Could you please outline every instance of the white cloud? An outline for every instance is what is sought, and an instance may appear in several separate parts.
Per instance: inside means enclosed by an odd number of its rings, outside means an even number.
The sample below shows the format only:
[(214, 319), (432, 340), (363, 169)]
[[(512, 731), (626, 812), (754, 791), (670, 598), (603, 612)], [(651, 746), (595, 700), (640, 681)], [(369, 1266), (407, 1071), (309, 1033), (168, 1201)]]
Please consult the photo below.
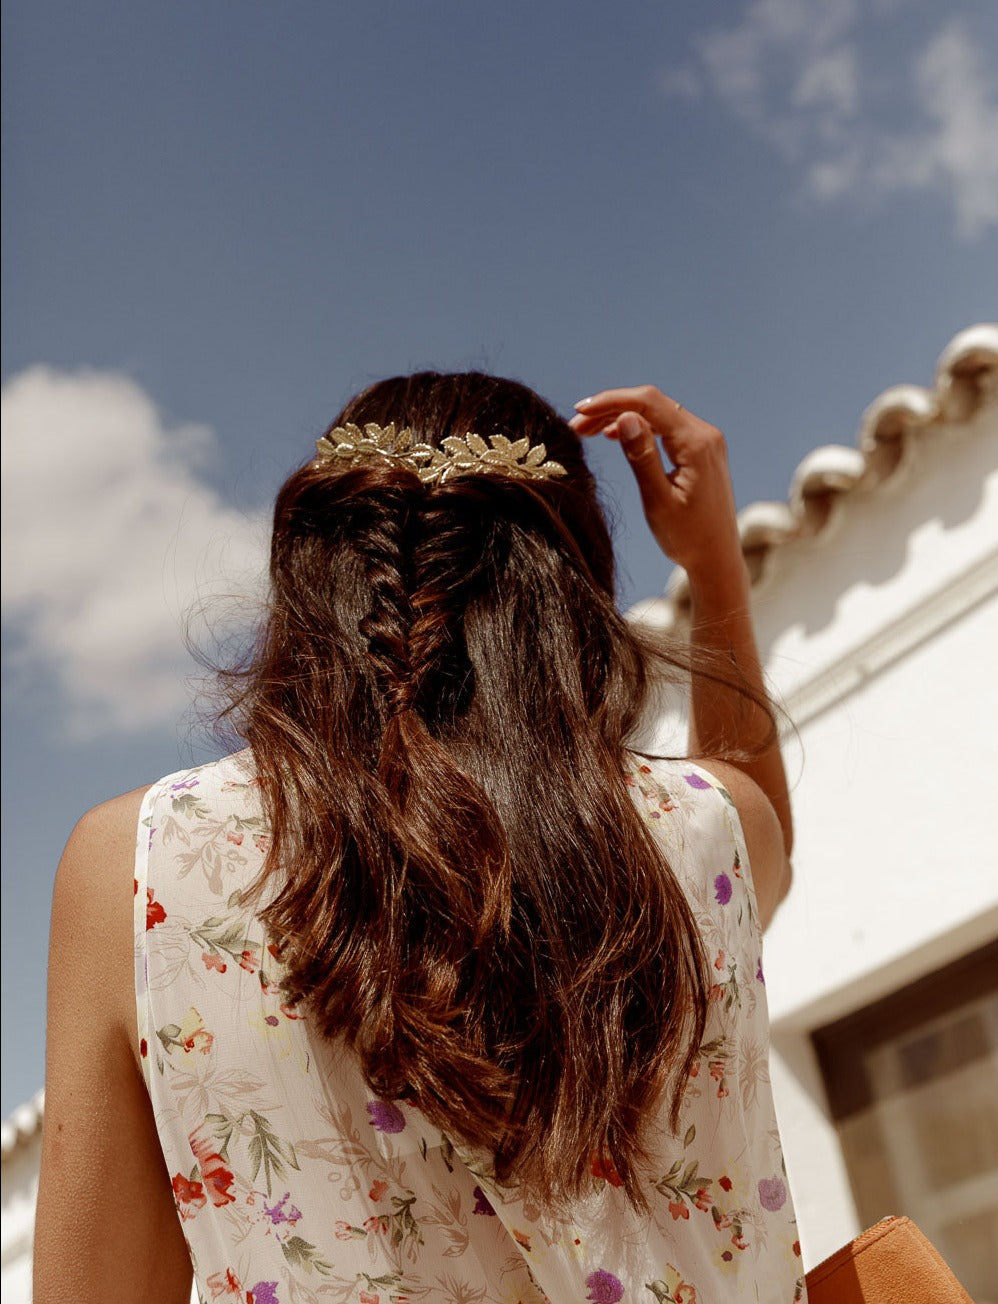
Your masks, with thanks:
[(800, 170), (805, 189), (817, 200), (880, 199), (892, 195), (936, 194), (951, 205), (958, 234), (971, 239), (998, 222), (998, 97), (993, 73), (998, 51), (985, 52), (978, 31), (948, 8), (948, 15), (928, 39), (915, 37), (905, 24), (902, 0), (761, 0), (749, 0), (735, 23), (706, 30), (693, 40), (691, 61), (661, 74), (660, 84), (665, 93), (708, 93)]
[(215, 447), (213, 433), (204, 426), (167, 427), (148, 395), (127, 376), (96, 372), (64, 373), (38, 366), (13, 377), (3, 390), (3, 618), (14, 644), (13, 669), (22, 676), (48, 675), (65, 728), (75, 736), (128, 732), (177, 722), (190, 703), (186, 677), (195, 669), (183, 642), (192, 610), (214, 592), (257, 594), (265, 561), (266, 525), (262, 516), (249, 517), (227, 506), (198, 474)]

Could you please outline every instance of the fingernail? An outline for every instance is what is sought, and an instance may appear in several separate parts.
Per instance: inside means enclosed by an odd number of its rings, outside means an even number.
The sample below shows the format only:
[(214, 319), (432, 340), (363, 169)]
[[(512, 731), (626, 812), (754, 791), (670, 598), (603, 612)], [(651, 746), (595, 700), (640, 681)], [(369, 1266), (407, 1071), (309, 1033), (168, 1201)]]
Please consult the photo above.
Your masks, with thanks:
[(591, 397), (585, 397), (574, 404), (575, 409), (580, 409), (592, 403), (594, 399)]
[(625, 414), (617, 421), (617, 428), (620, 440), (624, 444), (631, 444), (641, 439), (643, 435), (643, 428), (640, 420), (634, 414)]

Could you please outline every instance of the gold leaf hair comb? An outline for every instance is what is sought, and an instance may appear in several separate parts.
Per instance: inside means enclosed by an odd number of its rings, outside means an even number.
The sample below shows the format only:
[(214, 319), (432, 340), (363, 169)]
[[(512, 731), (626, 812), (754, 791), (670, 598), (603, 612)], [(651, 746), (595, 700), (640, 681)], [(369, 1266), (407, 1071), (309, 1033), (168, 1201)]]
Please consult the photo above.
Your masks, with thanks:
[(373, 459), (395, 464), (414, 472), (424, 484), (441, 484), (458, 475), (502, 475), (523, 479), (540, 479), (565, 476), (563, 465), (547, 459), (546, 446), (541, 443), (531, 446), (527, 438), (512, 441), (500, 434), (488, 436), (488, 441), (475, 433), (445, 438), (438, 447), (415, 441), (413, 432), (409, 427), (396, 431), (394, 422), (383, 428), (370, 422), (362, 428), (350, 422), (344, 427), (337, 427), (316, 441), (317, 462), (337, 461), (348, 465)]

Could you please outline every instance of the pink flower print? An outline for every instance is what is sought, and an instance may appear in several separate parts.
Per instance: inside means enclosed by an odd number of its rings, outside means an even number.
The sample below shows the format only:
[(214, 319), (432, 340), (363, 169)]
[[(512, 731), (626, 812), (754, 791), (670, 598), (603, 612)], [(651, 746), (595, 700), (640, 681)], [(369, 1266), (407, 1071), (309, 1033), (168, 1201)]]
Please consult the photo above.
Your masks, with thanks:
[(252, 948), (243, 950), (238, 962), (241, 968), (250, 973), (254, 973), (259, 964), (259, 956), (255, 948)]
[(761, 1179), (758, 1183), (758, 1191), (760, 1202), (765, 1209), (772, 1212), (778, 1212), (786, 1202), (787, 1196), (786, 1186), (779, 1176), (774, 1177)]
[(338, 1240), (345, 1241), (353, 1240), (353, 1230), (350, 1224), (342, 1220), (337, 1220), (334, 1224), (334, 1234)]
[(714, 961), (714, 967), (719, 971), (723, 969), (726, 955), (725, 951), (722, 948), (718, 953)]
[(480, 1186), (476, 1186), (473, 1191), (475, 1202), (473, 1210), (473, 1215), (496, 1217), (495, 1212), (487, 1197)]
[(602, 1269), (598, 1269), (587, 1276), (585, 1283), (589, 1292), (586, 1298), (594, 1304), (617, 1304), (624, 1297), (624, 1287), (620, 1279), (612, 1273)]
[(227, 842), (234, 844), (236, 846), (241, 846), (244, 840), (244, 835), (242, 831), (236, 830), (229, 830), (226, 836)]
[(275, 1027), (279, 1026), (279, 1020), (277, 1016), (273, 1015), (269, 1015), (264, 1018), (264, 1023), (271, 1027)]
[(360, 1290), (359, 1297), (360, 1304), (380, 1304), (380, 1295), (363, 1290)]
[(366, 1103), (372, 1126), (379, 1132), (390, 1134), (396, 1134), (402, 1132), (406, 1125), (405, 1117), (400, 1109), (393, 1103), (374, 1100)]
[(697, 773), (690, 773), (683, 776), (688, 785), (693, 788), (699, 790), (709, 789), (711, 785)]
[(214, 970), (220, 973), (226, 973), (227, 966), (220, 954), (209, 952), (202, 952), (202, 960), (205, 967), (209, 971)]
[(268, 1282), (260, 1281), (251, 1287), (252, 1304), (280, 1304), (277, 1294), (277, 1281)]
[(253, 844), (257, 850), (264, 853), (269, 849), (270, 841), (270, 837), (268, 834), (258, 833), (253, 835)]
[(379, 1179), (374, 1181), (368, 1193), (368, 1198), (375, 1202), (380, 1201), (389, 1189), (387, 1181)]
[(716, 876), (714, 882), (715, 894), (715, 898), (718, 903), (723, 906), (730, 902), (732, 895), (732, 884), (730, 879), (726, 873), (721, 873)]

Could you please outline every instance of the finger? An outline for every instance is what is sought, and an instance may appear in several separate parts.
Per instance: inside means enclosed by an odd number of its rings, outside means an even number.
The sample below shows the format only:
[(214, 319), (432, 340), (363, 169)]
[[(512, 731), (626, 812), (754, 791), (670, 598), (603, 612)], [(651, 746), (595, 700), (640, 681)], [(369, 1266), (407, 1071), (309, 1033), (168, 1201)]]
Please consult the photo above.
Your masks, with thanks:
[(678, 401), (653, 386), (639, 386), (605, 390), (576, 404), (576, 411), (587, 420), (605, 420), (608, 414), (632, 411), (644, 416), (654, 427), (664, 433), (683, 421), (683, 415), (686, 411)]
[(620, 443), (635, 475), (646, 517), (651, 521), (667, 507), (672, 486), (662, 461), (659, 443), (647, 419), (633, 412), (626, 412), (615, 422), (616, 430)]

